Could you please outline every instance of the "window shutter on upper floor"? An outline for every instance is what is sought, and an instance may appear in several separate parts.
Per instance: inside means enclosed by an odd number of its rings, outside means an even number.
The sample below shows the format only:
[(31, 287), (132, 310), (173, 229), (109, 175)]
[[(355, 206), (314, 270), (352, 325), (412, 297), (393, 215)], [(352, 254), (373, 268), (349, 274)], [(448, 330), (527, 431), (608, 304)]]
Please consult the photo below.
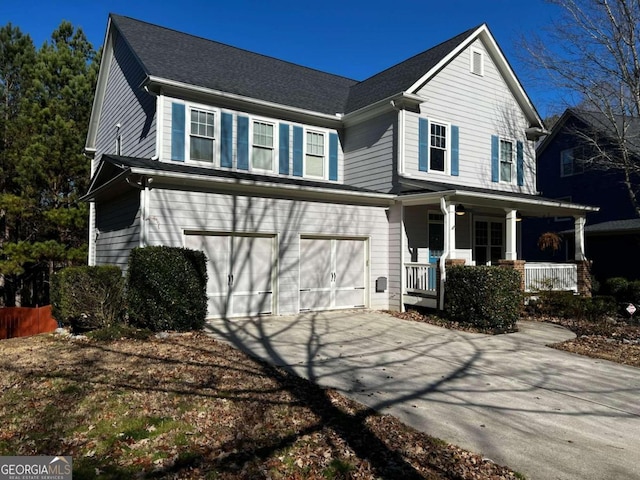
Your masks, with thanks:
[(491, 135), (491, 178), (492, 182), (499, 182), (499, 137), (496, 135)]
[(289, 175), (289, 124), (280, 123), (279, 126), (279, 173), (283, 175)]
[(459, 176), (459, 127), (452, 125), (451, 128), (451, 176)]
[(294, 126), (293, 129), (293, 175), (300, 177), (303, 175), (303, 131), (302, 127)]
[(338, 135), (335, 133), (330, 133), (329, 138), (329, 180), (334, 181), (338, 181)]
[(233, 127), (233, 115), (229, 113), (222, 113), (221, 118), (221, 158), (220, 163), (221, 167), (226, 167), (231, 168), (233, 161), (232, 153), (233, 147), (232, 143)]
[(429, 127), (427, 119), (421, 118), (419, 120), (419, 130), (418, 134), (419, 140), (418, 165), (420, 171), (427, 172), (428, 170), (429, 153), (428, 138)]
[(249, 166), (249, 144), (248, 140), (249, 128), (249, 121), (248, 117), (238, 116), (237, 121), (237, 169), (248, 170)]
[(516, 151), (516, 155), (517, 181), (518, 186), (524, 186), (524, 159), (523, 144), (521, 141), (517, 141)]
[(185, 161), (185, 104), (172, 103), (172, 114), (171, 149), (171, 159), (175, 161)]

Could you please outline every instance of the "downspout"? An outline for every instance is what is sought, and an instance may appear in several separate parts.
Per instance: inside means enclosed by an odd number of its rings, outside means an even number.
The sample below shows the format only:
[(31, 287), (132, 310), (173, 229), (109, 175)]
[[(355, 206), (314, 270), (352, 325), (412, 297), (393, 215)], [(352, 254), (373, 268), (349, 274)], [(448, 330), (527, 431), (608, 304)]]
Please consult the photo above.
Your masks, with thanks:
[[(404, 110), (398, 106), (395, 100), (391, 100), (390, 103), (393, 109), (398, 113), (397, 118), (398, 125), (397, 134), (397, 159), (396, 168), (398, 179), (402, 176), (404, 169), (404, 136), (405, 114)], [(405, 238), (404, 211), (404, 206), (401, 202), (399, 204), (400, 212), (400, 278), (401, 282), (400, 287), (400, 311), (404, 313), (405, 309), (403, 298), (404, 293), (406, 289), (406, 270), (404, 264), (405, 246), (406, 242)]]
[(439, 310), (444, 310), (444, 288), (446, 277), (446, 260), (449, 256), (450, 238), (450, 217), (449, 219), (450, 214), (445, 197), (441, 197), (440, 202), (440, 207), (444, 217), (444, 247), (443, 252), (440, 258), (439, 266), (440, 274), (440, 281), (439, 288), (440, 292), (439, 299)]

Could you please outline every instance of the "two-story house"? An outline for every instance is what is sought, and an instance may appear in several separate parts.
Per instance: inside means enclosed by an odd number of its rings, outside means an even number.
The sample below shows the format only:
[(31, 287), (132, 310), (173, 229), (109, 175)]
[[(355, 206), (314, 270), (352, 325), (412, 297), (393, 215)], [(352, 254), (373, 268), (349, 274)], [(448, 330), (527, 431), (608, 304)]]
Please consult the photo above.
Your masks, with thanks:
[(125, 268), (131, 248), (149, 245), (183, 246), (203, 250), (208, 258), (209, 315), (228, 317), (261, 313), (290, 314), (310, 310), (359, 307), (401, 310), (408, 304), (442, 307), (447, 263), (504, 264), (521, 269), (519, 217), (526, 216), (569, 216), (576, 219), (576, 257), (581, 265), (584, 218), (590, 207), (540, 197), (536, 192), (534, 142), (544, 131), (543, 123), (486, 25), (480, 25), (365, 80), (356, 81), (118, 15), (110, 15), (86, 148), (92, 159), (92, 183), (86, 198), (91, 202), (89, 264), (115, 264)]
[[(640, 279), (640, 222), (626, 184), (631, 183), (631, 189), (637, 192), (640, 186), (640, 178), (632, 173), (628, 178), (621, 169), (609, 168), (602, 158), (603, 153), (621, 159), (620, 153), (615, 144), (619, 136), (615, 129), (626, 136), (625, 144), (637, 164), (640, 160), (640, 119), (628, 117), (609, 117), (601, 113), (574, 108), (566, 110), (537, 150), (537, 183), (539, 191), (546, 197), (600, 206), (600, 211), (587, 213), (588, 224), (585, 229), (585, 254), (593, 263), (592, 272), (600, 281), (620, 275), (629, 279)], [(572, 252), (572, 229), (571, 218), (553, 217), (536, 222), (523, 246), (528, 258), (545, 258), (534, 247), (536, 235), (544, 231), (562, 232), (568, 240), (557, 255), (570, 259)], [(616, 125), (612, 124), (611, 118), (616, 119)], [(600, 147), (595, 149), (594, 142)]]

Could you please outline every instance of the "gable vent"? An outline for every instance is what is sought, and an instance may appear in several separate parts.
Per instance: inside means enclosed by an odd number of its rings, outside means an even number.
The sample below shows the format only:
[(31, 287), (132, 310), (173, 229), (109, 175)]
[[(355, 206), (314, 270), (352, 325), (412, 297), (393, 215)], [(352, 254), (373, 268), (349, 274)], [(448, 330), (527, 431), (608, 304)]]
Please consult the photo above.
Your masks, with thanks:
[(483, 76), (483, 54), (481, 51), (473, 50), (471, 52), (471, 72), (477, 75)]

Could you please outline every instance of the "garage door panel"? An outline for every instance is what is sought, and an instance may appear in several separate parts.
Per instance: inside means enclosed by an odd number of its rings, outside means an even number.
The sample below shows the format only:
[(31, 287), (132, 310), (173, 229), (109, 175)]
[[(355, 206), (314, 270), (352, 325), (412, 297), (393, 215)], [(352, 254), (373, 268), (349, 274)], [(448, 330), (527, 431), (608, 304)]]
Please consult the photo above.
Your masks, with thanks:
[(245, 292), (258, 292), (271, 291), (272, 279), (272, 270), (273, 242), (272, 238), (264, 237), (234, 237), (234, 256), (231, 269), (233, 273), (233, 285), (234, 291)]
[(355, 287), (364, 287), (365, 265), (365, 242), (361, 240), (338, 240), (335, 244), (335, 268), (336, 274), (335, 276), (336, 288)]
[(331, 293), (330, 289), (322, 289), (318, 290), (300, 290), (300, 310), (319, 310), (331, 308)]
[(237, 316), (248, 316), (262, 314), (268, 314), (272, 313), (272, 308), (273, 296), (272, 292), (259, 292), (257, 293), (252, 292), (248, 293), (233, 293), (233, 314)]
[(340, 308), (363, 307), (366, 305), (365, 300), (365, 288), (348, 288), (344, 289), (336, 290), (335, 295), (335, 300), (336, 308)]
[(300, 242), (300, 289), (315, 289), (328, 287), (331, 280), (331, 265), (329, 260), (331, 256), (331, 240), (326, 239), (302, 238)]

